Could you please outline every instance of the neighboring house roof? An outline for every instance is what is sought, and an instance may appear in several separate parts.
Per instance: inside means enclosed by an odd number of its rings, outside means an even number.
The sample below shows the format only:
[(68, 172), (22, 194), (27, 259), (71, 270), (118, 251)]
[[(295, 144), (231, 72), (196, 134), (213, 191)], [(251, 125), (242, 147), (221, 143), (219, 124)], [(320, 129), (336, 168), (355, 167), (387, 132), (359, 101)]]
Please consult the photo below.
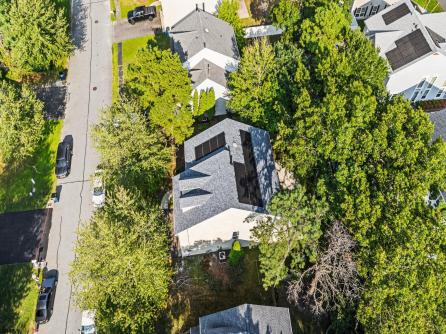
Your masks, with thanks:
[(211, 80), (219, 84), (224, 87), (227, 87), (226, 75), (226, 71), (222, 68), (206, 59), (202, 59), (196, 66), (190, 70), (191, 79), (194, 89), (201, 83), (207, 79)]
[(177, 234), (218, 214), (232, 208), (236, 208), (248, 211), (266, 213), (265, 207), (273, 195), (279, 188), (279, 183), (274, 163), (269, 135), (267, 131), (227, 118), (201, 133), (184, 142), (185, 162), (185, 171), (177, 175), (173, 179), (174, 219), (174, 232)]
[(380, 55), (387, 58), (393, 72), (397, 71), (427, 56), (436, 52), (446, 53), (446, 45), (443, 38), (446, 37), (446, 28), (443, 26), (446, 21), (446, 13), (426, 14), (420, 13), (413, 5), (410, 0), (403, 0), (371, 17), (365, 21), (365, 31), (374, 43), (376, 47), (380, 49)]
[(205, 316), (199, 318), (199, 334), (222, 334), (235, 333), (258, 334), (292, 334), (292, 327), (288, 308), (256, 305), (252, 304), (244, 304), (239, 306)]
[(236, 59), (240, 59), (233, 27), (228, 23), (203, 10), (198, 9), (191, 12), (176, 24), (172, 28), (170, 33), (174, 41), (174, 50), (180, 57), (183, 62), (192, 57), (203, 49), (207, 49), (212, 50), (221, 54)]
[(206, 10), (207, 12), (214, 13), (217, 11), (218, 7), (222, 0), (161, 0), (162, 10), (162, 22), (164, 28), (170, 28), (196, 8), (197, 5), (202, 9)]

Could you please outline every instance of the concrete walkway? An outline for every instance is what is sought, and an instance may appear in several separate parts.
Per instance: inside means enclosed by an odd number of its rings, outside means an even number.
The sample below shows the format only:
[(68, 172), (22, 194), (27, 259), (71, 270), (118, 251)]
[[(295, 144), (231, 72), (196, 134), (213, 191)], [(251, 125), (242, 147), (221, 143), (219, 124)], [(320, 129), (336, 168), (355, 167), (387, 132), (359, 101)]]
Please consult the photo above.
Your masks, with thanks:
[(131, 39), (150, 35), (154, 35), (156, 31), (161, 30), (161, 24), (159, 16), (158, 16), (151, 21), (147, 20), (135, 23), (136, 24), (132, 25), (125, 19), (122, 19), (118, 21), (113, 23), (113, 43), (118, 43), (127, 40)]
[(239, 0), (240, 6), (239, 5), (238, 15), (241, 19), (245, 18), (249, 18), (250, 17), (248, 9), (244, 0)]

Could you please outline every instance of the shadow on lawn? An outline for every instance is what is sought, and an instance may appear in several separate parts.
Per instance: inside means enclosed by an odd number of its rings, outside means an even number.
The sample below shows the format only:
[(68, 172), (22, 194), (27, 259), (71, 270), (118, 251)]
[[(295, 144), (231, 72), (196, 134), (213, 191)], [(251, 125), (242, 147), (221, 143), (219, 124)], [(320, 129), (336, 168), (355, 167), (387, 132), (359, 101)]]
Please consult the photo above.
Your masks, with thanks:
[(0, 177), (0, 213), (5, 212), (30, 210), (31, 209), (44, 208), (52, 191), (54, 179), (55, 152), (59, 138), (59, 132), (61, 127), (61, 123), (56, 121), (47, 121), (45, 127), (44, 138), (31, 158), (25, 160), (23, 164), (5, 171)]
[(0, 333), (23, 333), (27, 331), (28, 321), (20, 312), (23, 299), (30, 293), (30, 282), (32, 274), (32, 264), (21, 264), (19, 265), (6, 265), (0, 266)]

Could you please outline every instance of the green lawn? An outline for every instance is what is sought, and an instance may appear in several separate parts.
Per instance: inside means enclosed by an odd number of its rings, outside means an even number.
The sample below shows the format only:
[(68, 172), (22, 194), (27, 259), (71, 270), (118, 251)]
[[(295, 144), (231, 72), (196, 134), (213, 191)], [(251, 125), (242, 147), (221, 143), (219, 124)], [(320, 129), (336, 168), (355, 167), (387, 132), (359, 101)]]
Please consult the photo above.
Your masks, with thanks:
[[(55, 159), (55, 155), (60, 138), (62, 123), (61, 121), (47, 121), (45, 128), (45, 134), (46, 138), (38, 147), (34, 155), (16, 170), (9, 170), (0, 176), (0, 213), (5, 212), (31, 210), (45, 207), (50, 195), (54, 188), (55, 180), (54, 169)], [(32, 178), (36, 184), (33, 187)], [(34, 187), (35, 191), (32, 193)]]
[[(170, 42), (168, 37), (164, 34), (158, 34), (154, 36), (146, 36), (129, 40), (122, 42), (123, 58), (123, 65), (124, 81), (125, 81), (128, 65), (133, 63), (136, 59), (138, 50), (143, 48), (149, 43), (157, 46), (161, 49), (168, 49), (170, 46)], [(118, 63), (117, 65), (118, 51), (117, 44), (113, 44), (113, 62), (112, 60), (113, 67), (113, 81), (112, 85), (113, 93), (113, 101), (118, 97)]]
[(0, 266), (0, 333), (31, 333), (34, 327), (35, 310), (39, 291), (36, 283), (32, 278), (33, 267), (29, 262), (22, 264), (6, 265)]
[(442, 12), (443, 10), (443, 9), (440, 5), (437, 0), (414, 0), (415, 4), (416, 3), (427, 10), (429, 12), (433, 13), (438, 12)]
[(149, 6), (152, 2), (153, 4), (154, 0), (119, 0), (120, 2), (121, 18), (127, 18), (127, 13), (131, 10), (138, 6), (144, 5), (145, 6)]

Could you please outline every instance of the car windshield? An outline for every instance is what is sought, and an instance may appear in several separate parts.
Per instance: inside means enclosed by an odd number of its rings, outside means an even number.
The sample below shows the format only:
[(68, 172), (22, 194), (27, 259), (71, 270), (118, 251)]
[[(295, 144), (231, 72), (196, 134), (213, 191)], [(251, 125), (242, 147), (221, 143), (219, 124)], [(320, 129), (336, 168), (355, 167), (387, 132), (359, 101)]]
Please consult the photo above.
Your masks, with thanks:
[(45, 300), (46, 299), (46, 295), (40, 295), (39, 298), (39, 300)]
[(37, 310), (37, 314), (36, 312), (37, 317), (41, 318), (45, 316), (45, 311), (43, 310)]
[(103, 190), (102, 187), (95, 187), (93, 191), (93, 193), (95, 196), (99, 196), (103, 194)]
[(56, 162), (56, 167), (66, 167), (67, 163), (66, 165), (66, 160), (64, 159), (58, 159)]

